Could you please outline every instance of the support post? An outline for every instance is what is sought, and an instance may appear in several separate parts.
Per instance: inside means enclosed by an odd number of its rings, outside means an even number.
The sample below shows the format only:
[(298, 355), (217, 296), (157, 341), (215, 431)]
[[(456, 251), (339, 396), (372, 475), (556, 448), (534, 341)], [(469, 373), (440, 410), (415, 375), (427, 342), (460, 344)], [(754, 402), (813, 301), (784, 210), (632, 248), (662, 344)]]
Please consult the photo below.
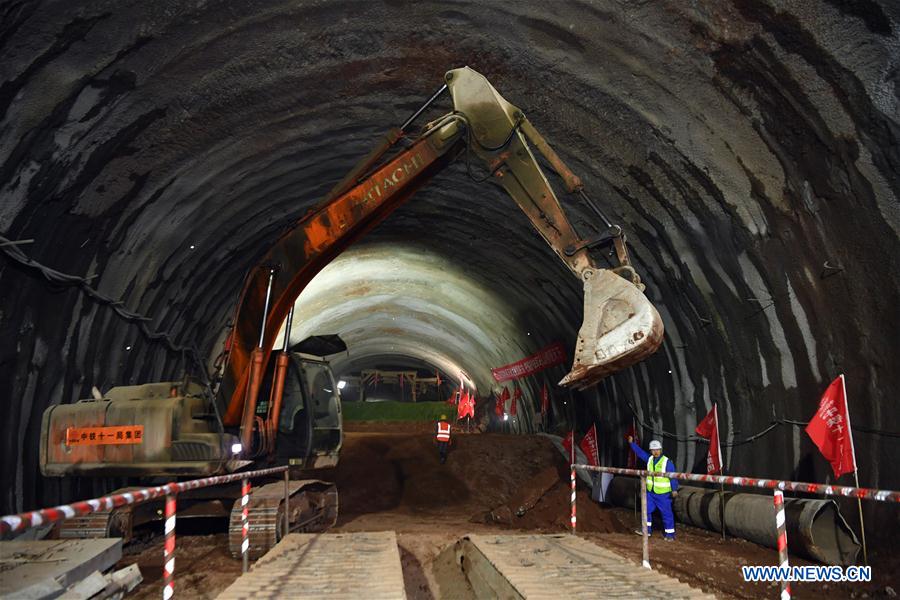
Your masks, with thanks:
[(642, 566), (650, 570), (651, 566), (649, 560), (649, 544), (648, 523), (647, 500), (647, 480), (646, 476), (642, 475), (640, 489), (642, 522), (641, 520), (642, 540)]
[(283, 531), (282, 540), (290, 533), (290, 508), (289, 475), (289, 469), (284, 470), (284, 506)]
[(571, 470), (571, 533), (576, 535), (576, 524), (577, 523), (576, 516), (576, 472), (575, 465), (572, 463)]
[[(786, 526), (783, 493), (781, 490), (774, 490), (774, 506), (776, 518), (777, 542), (779, 557), (779, 567), (786, 569), (789, 567), (786, 531)], [(790, 582), (784, 579), (781, 583), (781, 600), (790, 600), (791, 596)]]
[[(725, 541), (726, 539), (726, 529), (725, 508), (724, 493), (725, 495), (724, 483), (720, 483), (720, 515), (722, 530), (722, 540)], [(724, 475), (724, 471), (722, 474)]]
[(174, 595), (175, 542), (176, 508), (176, 495), (172, 493), (166, 495), (165, 504), (165, 518), (164, 533), (165, 537), (164, 546), (164, 554), (163, 571), (164, 579), (163, 600), (171, 600)]
[[(865, 529), (861, 501), (861, 499), (858, 495), (857, 497), (860, 525), (861, 541), (862, 541), (864, 560), (864, 565), (868, 566), (867, 547), (865, 535)], [(859, 488), (858, 471), (854, 469), (854, 479), (856, 488)]]
[(242, 479), (242, 494), (241, 498), (242, 514), (242, 542), (241, 546), (242, 558), (242, 573), (246, 573), (249, 568), (249, 506), (250, 484), (249, 479)]
[[(846, 423), (847, 431), (850, 441), (854, 475), (855, 487), (859, 489), (858, 473), (858, 469), (855, 452), (855, 445), (853, 439), (849, 410), (849, 400), (846, 388), (846, 379), (843, 373), (839, 377), (841, 381), (845, 407)], [(867, 548), (865, 533), (865, 529), (861, 504), (861, 498), (857, 495), (860, 524), (861, 541), (863, 546), (864, 564), (868, 567)]]

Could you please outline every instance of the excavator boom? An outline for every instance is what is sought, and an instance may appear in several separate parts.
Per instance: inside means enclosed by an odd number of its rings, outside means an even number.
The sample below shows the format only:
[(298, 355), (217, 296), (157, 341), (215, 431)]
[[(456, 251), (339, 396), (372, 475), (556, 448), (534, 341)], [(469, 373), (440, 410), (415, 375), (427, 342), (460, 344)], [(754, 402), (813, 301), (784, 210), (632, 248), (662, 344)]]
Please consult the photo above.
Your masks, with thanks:
[(414, 192), (464, 151), (488, 169), (489, 178), (506, 190), (557, 255), (583, 283), (585, 290), (585, 319), (577, 340), (573, 369), (560, 383), (583, 388), (652, 354), (662, 341), (663, 327), (657, 311), (642, 293), (643, 287), (627, 259), (623, 235), (613, 235), (621, 265), (612, 271), (597, 266), (588, 253), (593, 242), (582, 240), (574, 230), (535, 157), (528, 140), (546, 157), (555, 170), (562, 176), (569, 191), (581, 191), (581, 181), (569, 171), (520, 110), (503, 99), (484, 77), (467, 67), (450, 71), (444, 77), (456, 110), (430, 123), (425, 132), (408, 148), (366, 175), (358, 176), (372, 166), (400, 137), (397, 130), (327, 197), (326, 201), (281, 237), (249, 275), (236, 311), (228, 359), (219, 393), (226, 403), (223, 421), (226, 426), (242, 425), (244, 441), (249, 439), (262, 367), (253, 370), (253, 363), (267, 364), (274, 341), (289, 310), (304, 287), (326, 264), (411, 197)]

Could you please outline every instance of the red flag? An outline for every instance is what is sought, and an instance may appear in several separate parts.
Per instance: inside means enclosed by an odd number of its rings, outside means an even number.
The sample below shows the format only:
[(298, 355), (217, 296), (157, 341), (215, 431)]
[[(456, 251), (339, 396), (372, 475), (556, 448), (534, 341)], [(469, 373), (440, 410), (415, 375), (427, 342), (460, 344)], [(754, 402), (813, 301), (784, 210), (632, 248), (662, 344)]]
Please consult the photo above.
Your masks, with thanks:
[(468, 413), (468, 391), (466, 390), (462, 392), (457, 408), (458, 419), (464, 418)]
[(596, 429), (596, 425), (594, 424), (581, 441), (580, 446), (587, 458), (589, 464), (593, 466), (599, 466), (599, 454), (598, 441)]
[(849, 417), (844, 376), (840, 375), (828, 387), (822, 397), (817, 412), (806, 427), (806, 431), (826, 459), (830, 462), (836, 478), (842, 475), (856, 470), (855, 454), (852, 439)]
[(544, 417), (547, 414), (549, 409), (549, 393), (546, 382), (544, 382), (541, 394), (541, 412)]
[(503, 394), (498, 394), (496, 400), (495, 409), (495, 413), (498, 417), (502, 417), (504, 413), (505, 402), (503, 398)]
[(510, 407), (510, 416), (516, 416), (517, 412), (517, 402), (522, 396), (522, 392), (520, 388), (516, 387), (513, 396)]
[(707, 458), (707, 474), (712, 474), (721, 472), (722, 467), (721, 458), (721, 451), (719, 441), (717, 414), (717, 406), (715, 403), (713, 407), (704, 419), (696, 427), (695, 432), (700, 436), (709, 439), (709, 448)]
[[(632, 437), (635, 444), (640, 446), (640, 441), (639, 434), (633, 422), (625, 437), (627, 442), (628, 437)], [(627, 468), (631, 469), (637, 467), (637, 457), (633, 450), (631, 450), (629, 445), (629, 449), (627, 463)]]
[(474, 418), (475, 414), (475, 409), (476, 397), (474, 393), (469, 395), (468, 402), (468, 416)]
[(563, 440), (562, 443), (564, 447), (568, 452), (571, 459), (572, 463), (574, 463), (574, 446), (573, 448), (574, 440), (574, 432), (570, 431)]

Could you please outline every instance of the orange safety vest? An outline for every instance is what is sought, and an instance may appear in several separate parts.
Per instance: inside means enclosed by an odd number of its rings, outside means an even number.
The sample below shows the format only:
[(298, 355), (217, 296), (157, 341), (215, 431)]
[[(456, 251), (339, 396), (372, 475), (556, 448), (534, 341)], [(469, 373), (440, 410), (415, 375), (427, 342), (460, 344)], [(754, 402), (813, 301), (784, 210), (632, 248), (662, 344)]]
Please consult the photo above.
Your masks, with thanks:
[(439, 442), (450, 442), (450, 424), (444, 421), (438, 422), (438, 426), (436, 438)]

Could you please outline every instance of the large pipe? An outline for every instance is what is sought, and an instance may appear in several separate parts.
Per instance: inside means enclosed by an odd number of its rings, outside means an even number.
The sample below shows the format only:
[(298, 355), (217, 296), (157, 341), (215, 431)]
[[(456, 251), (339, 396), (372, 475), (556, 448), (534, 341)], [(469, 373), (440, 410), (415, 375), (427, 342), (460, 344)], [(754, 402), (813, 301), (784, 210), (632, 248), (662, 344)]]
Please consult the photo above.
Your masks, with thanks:
[[(826, 564), (841, 565), (855, 565), (860, 548), (859, 540), (839, 512), (839, 508), (834, 500), (827, 500), (792, 498), (784, 501), (789, 550), (797, 555)], [(776, 526), (772, 511), (772, 499), (770, 495), (730, 492), (726, 491), (724, 497), (726, 527), (729, 534), (772, 548), (777, 548)], [(720, 490), (681, 485), (674, 503), (674, 513), (679, 522), (721, 533)], [(637, 480), (630, 477), (615, 477), (607, 490), (607, 501), (633, 509), (637, 492)]]

